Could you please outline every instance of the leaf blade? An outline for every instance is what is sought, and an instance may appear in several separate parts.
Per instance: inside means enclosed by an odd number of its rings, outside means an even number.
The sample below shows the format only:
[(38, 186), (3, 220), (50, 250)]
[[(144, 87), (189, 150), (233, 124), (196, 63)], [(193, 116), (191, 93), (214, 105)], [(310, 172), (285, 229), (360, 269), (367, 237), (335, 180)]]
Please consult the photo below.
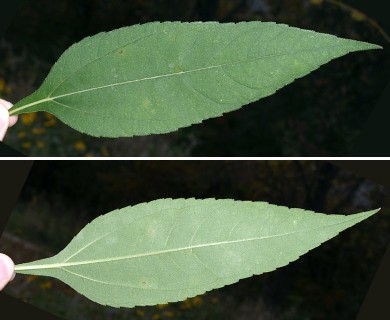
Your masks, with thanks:
[(166, 22), (145, 24), (120, 29), (86, 38), (68, 49), (54, 66), (42, 86), (35, 93), (19, 102), (10, 110), (11, 115), (25, 112), (44, 111), (52, 113), (74, 129), (96, 136), (118, 137), (170, 132), (237, 109), (243, 105), (269, 95), (285, 85), (317, 68), (332, 59), (354, 51), (380, 48), (375, 45), (294, 28), (279, 24), (264, 22), (231, 23), (221, 24), (215, 22), (195, 23)]
[(300, 209), (290, 209), (261, 202), (207, 199), (203, 200), (189, 199), (162, 199), (113, 211), (92, 221), (73, 239), (67, 247), (54, 257), (16, 266), (16, 272), (52, 276), (58, 278), (89, 298), (99, 303), (114, 306), (132, 307), (136, 305), (148, 305), (181, 300), (237, 281), (243, 278), (273, 270), (286, 264), (342, 231), (374, 214), (377, 210), (348, 216), (320, 214)]

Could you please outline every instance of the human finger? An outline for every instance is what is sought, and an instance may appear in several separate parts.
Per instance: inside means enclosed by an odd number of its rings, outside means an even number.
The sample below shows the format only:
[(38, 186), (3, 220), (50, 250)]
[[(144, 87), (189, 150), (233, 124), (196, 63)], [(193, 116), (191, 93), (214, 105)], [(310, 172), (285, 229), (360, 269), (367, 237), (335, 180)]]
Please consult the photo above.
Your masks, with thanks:
[(2, 290), (7, 284), (9, 282), (13, 279), (15, 275), (14, 268), (14, 263), (10, 257), (4, 254), (0, 253), (0, 290)]
[[(11, 127), (17, 122), (18, 118), (18, 116), (10, 116), (9, 119), (9, 125), (7, 126)], [(0, 103), (4, 105), (7, 109), (10, 109), (13, 105), (12, 103), (3, 99), (0, 99)]]

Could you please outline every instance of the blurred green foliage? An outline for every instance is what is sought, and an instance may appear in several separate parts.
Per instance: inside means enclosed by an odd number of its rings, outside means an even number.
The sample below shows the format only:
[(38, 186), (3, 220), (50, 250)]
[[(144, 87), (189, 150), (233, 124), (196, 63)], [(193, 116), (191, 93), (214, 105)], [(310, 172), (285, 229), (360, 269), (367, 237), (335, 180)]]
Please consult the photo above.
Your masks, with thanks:
[[(33, 123), (26, 125), (21, 121), (10, 131), (4, 142), (29, 155), (74, 156), (297, 156), (346, 155), (361, 131), (384, 86), (389, 73), (389, 50), (376, 50), (351, 54), (336, 60), (279, 91), (274, 95), (217, 118), (169, 134), (119, 139), (98, 139), (81, 134), (61, 123), (40, 130), (47, 116), (39, 113)], [(67, 47), (87, 36), (125, 26), (152, 21), (177, 20), (185, 21), (216, 20), (221, 22), (258, 20), (279, 22), (302, 28), (334, 34), (338, 36), (375, 43), (386, 46), (385, 38), (362, 13), (348, 11), (327, 1), (283, 0), (211, 0), (161, 0), (113, 1), (91, 0), (66, 0), (59, 2), (47, 0), (26, 0), (0, 44), (0, 96), (15, 102), (29, 94), (41, 84), (52, 65)]]
[(275, 204), (314, 210), (327, 213), (347, 214), (382, 207), (381, 212), (366, 221), (343, 233), (285, 267), (272, 272), (242, 280), (235, 284), (204, 294), (198, 302), (190, 301), (171, 304), (166, 308), (152, 307), (129, 309), (115, 309), (102, 307), (85, 299), (66, 286), (48, 278), (37, 278), (29, 282), (28, 278), (20, 276), (8, 287), (9, 293), (70, 319), (138, 319), (167, 318), (166, 311), (175, 318), (186, 319), (257, 319), (261, 316), (265, 319), (334, 319), (347, 320), (355, 318), (390, 239), (388, 190), (323, 161), (36, 161), (23, 190), (17, 206), (9, 221), (6, 231), (28, 243), (32, 243), (43, 250), (32, 257), (32, 249), (26, 250), (4, 237), (1, 241), (1, 251), (10, 255), (17, 263), (45, 257), (62, 249), (93, 218), (117, 208), (165, 197), (230, 198), (242, 200), (265, 201)]

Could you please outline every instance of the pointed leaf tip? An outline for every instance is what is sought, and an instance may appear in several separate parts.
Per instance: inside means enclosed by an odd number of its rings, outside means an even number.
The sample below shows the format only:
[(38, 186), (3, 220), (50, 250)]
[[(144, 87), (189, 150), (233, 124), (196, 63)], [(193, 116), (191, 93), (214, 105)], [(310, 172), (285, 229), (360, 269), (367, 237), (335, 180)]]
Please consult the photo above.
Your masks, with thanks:
[(270, 95), (296, 79), (306, 75), (333, 59), (355, 51), (382, 48), (377, 45), (342, 38), (274, 23), (253, 21), (237, 23), (198, 22), (194, 23), (169, 22), (135, 25), (88, 37), (67, 49), (53, 67), (41, 87), (33, 94), (15, 104), (10, 110), (10, 114), (19, 114), (28, 112), (45, 111), (53, 114), (66, 124), (79, 131), (96, 137), (127, 137), (171, 132), (235, 110), (244, 105)]
[(230, 199), (201, 199), (161, 199), (116, 210), (97, 218), (87, 225), (83, 229), (62, 251), (53, 257), (15, 266), (16, 272), (21, 273), (56, 277), (95, 302), (105, 305), (129, 307), (151, 305), (182, 300), (235, 282), (253, 275), (271, 271), (287, 264), (348, 228), (376, 213), (378, 209), (351, 215), (328, 215), (300, 209), (292, 209), (263, 202), (237, 201)]

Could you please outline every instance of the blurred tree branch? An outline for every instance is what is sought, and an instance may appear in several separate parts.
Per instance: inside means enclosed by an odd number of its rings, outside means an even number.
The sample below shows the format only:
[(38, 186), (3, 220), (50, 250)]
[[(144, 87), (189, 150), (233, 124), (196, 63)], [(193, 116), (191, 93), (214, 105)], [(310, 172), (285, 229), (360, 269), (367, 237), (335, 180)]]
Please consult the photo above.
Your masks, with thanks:
[[(357, 21), (365, 21), (368, 23), (378, 31), (385, 39), (389, 44), (390, 42), (390, 37), (384, 29), (379, 25), (377, 21), (370, 17), (369, 17), (364, 13), (349, 5), (344, 3), (344, 2), (337, 0), (323, 0), (325, 1), (349, 12), (352, 18)], [(317, 2), (319, 3), (323, 1), (322, 0), (318, 1), (318, 0), (310, 2)]]

